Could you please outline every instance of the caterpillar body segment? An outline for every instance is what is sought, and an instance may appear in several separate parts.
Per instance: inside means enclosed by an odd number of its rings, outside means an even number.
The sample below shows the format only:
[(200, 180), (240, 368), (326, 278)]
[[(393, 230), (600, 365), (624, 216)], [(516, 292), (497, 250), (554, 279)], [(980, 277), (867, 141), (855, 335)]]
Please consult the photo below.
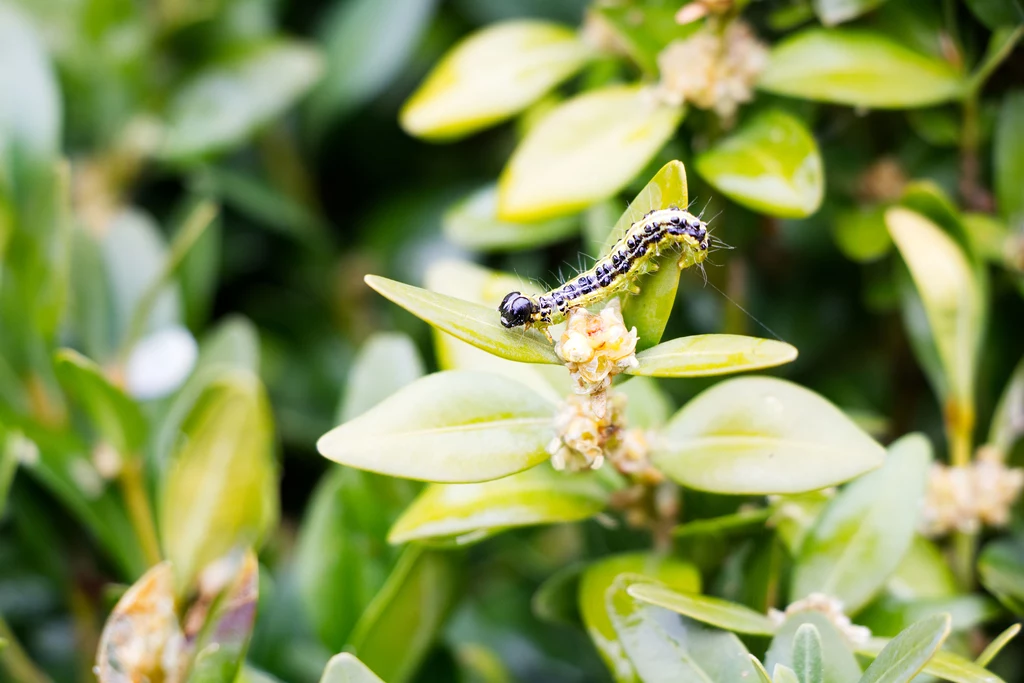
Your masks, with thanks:
[(681, 247), (682, 253), (677, 265), (681, 268), (700, 263), (706, 258), (709, 244), (707, 225), (697, 217), (684, 210), (674, 207), (650, 212), (634, 223), (610, 251), (591, 268), (545, 294), (534, 297), (511, 291), (499, 305), (500, 323), (506, 328), (538, 326), (542, 328), (561, 322), (572, 309), (592, 305), (625, 291), (638, 291), (635, 282), (638, 276), (657, 268), (656, 257), (673, 247)]

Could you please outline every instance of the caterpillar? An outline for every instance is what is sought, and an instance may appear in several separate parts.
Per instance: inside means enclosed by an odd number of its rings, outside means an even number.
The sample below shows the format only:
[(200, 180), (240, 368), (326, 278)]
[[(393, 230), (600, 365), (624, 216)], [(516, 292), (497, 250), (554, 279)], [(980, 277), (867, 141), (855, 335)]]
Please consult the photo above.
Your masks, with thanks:
[(566, 283), (534, 298), (514, 290), (505, 296), (498, 308), (501, 324), (506, 328), (538, 326), (542, 328), (563, 321), (571, 309), (589, 306), (624, 291), (639, 291), (634, 284), (635, 278), (658, 267), (653, 259), (659, 256), (661, 251), (671, 246), (681, 245), (683, 254), (678, 263), (679, 268), (701, 263), (706, 257), (709, 244), (709, 236), (706, 223), (688, 212), (674, 207), (649, 212), (631, 226), (621, 239), (617, 241), (606, 256), (598, 261), (590, 270), (581, 273)]

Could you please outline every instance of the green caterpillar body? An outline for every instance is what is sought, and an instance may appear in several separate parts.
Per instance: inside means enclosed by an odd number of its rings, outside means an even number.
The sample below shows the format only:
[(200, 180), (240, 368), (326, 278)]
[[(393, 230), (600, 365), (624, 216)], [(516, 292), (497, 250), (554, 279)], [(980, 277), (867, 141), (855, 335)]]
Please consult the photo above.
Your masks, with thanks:
[(651, 211), (634, 223), (612, 249), (589, 270), (581, 273), (569, 281), (542, 295), (531, 297), (518, 292), (510, 292), (499, 305), (500, 323), (505, 327), (531, 326), (544, 327), (561, 322), (573, 308), (589, 306), (631, 289), (636, 278), (648, 270), (652, 260), (670, 247), (681, 246), (683, 254), (678, 263), (680, 268), (700, 263), (706, 258), (709, 244), (707, 225), (697, 217), (684, 210), (673, 207), (667, 209)]

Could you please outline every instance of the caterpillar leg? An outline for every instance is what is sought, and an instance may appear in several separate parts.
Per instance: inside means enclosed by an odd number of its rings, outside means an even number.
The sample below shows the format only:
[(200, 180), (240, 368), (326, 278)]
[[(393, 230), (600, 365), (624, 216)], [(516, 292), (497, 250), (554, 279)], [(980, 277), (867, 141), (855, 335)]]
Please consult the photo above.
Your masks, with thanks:
[(625, 290), (627, 292), (633, 295), (637, 295), (641, 293), (640, 287), (634, 282), (629, 285)]
[(535, 323), (532, 325), (528, 323), (525, 327), (526, 329), (530, 329), (530, 327), (534, 327), (544, 333), (544, 334), (550, 343), (555, 344), (555, 341), (550, 332), (547, 324), (539, 324)]

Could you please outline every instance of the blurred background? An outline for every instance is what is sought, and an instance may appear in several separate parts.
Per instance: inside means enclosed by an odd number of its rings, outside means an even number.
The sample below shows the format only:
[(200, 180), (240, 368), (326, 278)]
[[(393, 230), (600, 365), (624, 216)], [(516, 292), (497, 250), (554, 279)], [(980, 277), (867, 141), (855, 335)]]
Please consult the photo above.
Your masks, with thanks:
[[(316, 439), (341, 422), (350, 367), (364, 343), (381, 330), (408, 334), (426, 370), (438, 368), (429, 326), (376, 295), (362, 281), (368, 272), (422, 286), (428, 266), (458, 258), (552, 284), (586, 262), (594, 241), (661, 166), (675, 158), (688, 165), (714, 126), (709, 112), (695, 110), (637, 176), (598, 209), (579, 213), (565, 238), (533, 248), (481, 252), (445, 229), (445, 216), (459, 201), (497, 178), (530, 124), (519, 119), (446, 144), (416, 140), (398, 126), (400, 107), (446, 51), (476, 29), (523, 16), (579, 27), (591, 3), (573, 0), (0, 0), (0, 434), (4, 439), (3, 489), (9, 493), (0, 528), (0, 615), (31, 666), (9, 668), (7, 680), (88, 681), (105, 614), (152, 559), (132, 522), (132, 490), (153, 488), (175, 412), (186, 377), (210, 358), (252, 365), (273, 416), (267, 481), (225, 480), (217, 494), (231, 511), (263, 506), (260, 588), (260, 610), (245, 676), (313, 681), (346, 638), (309, 618), (296, 581), (295, 546), (318, 484), (334, 466), (315, 452)], [(667, 338), (715, 331), (779, 338), (799, 348), (799, 359), (778, 373), (823, 394), (882, 440), (920, 429), (942, 442), (943, 413), (915, 356), (901, 316), (898, 275), (876, 229), (851, 224), (851, 216), (899, 197), (909, 179), (930, 180), (948, 196), (963, 198), (954, 104), (911, 113), (792, 101), (786, 106), (810, 123), (826, 168), (825, 204), (809, 218), (780, 218), (732, 203), (696, 173), (689, 173), (690, 197), (731, 249), (713, 254), (706, 275), (684, 272)], [(583, 528), (515, 532), (469, 551), (460, 598), (437, 645), (427, 650), (415, 681), (604, 681), (609, 677), (582, 630), (539, 621), (529, 607), (539, 584), (566, 562), (650, 544), (641, 533)], [(990, 283), (990, 313), (978, 374), (978, 422), (982, 431), (1020, 355), (1024, 312), (1020, 271), (996, 269)], [(923, 19), (906, 30), (928, 31), (931, 19), (955, 26), (964, 55), (982, 55), (991, 31), (962, 5), (918, 0)], [(1024, 82), (1024, 56), (1018, 48), (990, 76), (978, 115), (979, 139), (991, 141), (1003, 94)], [(153, 431), (136, 439), (116, 416), (112, 427), (90, 409), (101, 374), (131, 397)], [(807, 2), (752, 2), (744, 14), (768, 43), (812, 18)], [(630, 60), (609, 56), (596, 60), (561, 88), (565, 93), (642, 76)], [(892, 0), (869, 20), (894, 31), (916, 2)], [(122, 438), (144, 454), (137, 465), (110, 458), (96, 445)], [(712, 382), (689, 380), (660, 383), (676, 407)], [(380, 586), (380, 567), (331, 569), (369, 586)], [(392, 557), (370, 537), (347, 552), (366, 558)], [(991, 187), (991, 155), (985, 145), (977, 161), (983, 186)], [(70, 355), (53, 368), (53, 353), (64, 346), (78, 351), (101, 371)], [(134, 488), (114, 485), (134, 468), (149, 479)], [(991, 193), (966, 198), (974, 210), (992, 211)], [(511, 672), (485, 677), (494, 656)], [(374, 508), (383, 498), (374, 492), (352, 507)], [(267, 427), (254, 421), (243, 429), (249, 435)]]

